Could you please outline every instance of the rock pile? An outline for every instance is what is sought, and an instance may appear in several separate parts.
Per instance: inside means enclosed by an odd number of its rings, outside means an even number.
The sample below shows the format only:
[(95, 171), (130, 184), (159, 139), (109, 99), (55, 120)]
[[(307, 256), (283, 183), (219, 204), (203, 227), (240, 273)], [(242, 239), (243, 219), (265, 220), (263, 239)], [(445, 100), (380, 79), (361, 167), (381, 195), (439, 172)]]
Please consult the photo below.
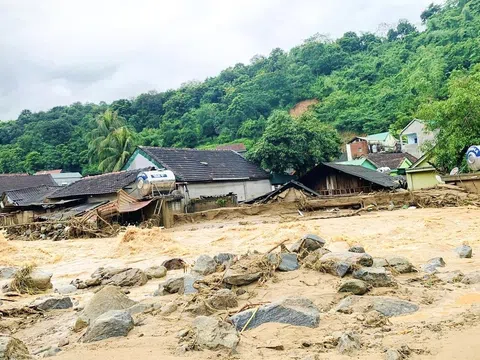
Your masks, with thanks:
[(141, 286), (147, 283), (148, 279), (146, 273), (139, 269), (133, 268), (119, 268), (107, 267), (105, 268), (101, 267), (92, 274), (90, 279), (82, 280), (77, 279), (72, 282), (73, 285), (79, 289), (83, 289), (94, 286), (103, 285), (110, 285), (122, 287)]

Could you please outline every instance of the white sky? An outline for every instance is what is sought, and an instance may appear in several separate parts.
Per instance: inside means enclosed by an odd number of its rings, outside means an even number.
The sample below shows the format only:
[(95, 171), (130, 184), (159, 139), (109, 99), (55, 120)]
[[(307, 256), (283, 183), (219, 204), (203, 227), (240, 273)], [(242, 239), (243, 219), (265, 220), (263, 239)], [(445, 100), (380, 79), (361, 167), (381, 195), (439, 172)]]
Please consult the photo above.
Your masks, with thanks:
[(348, 31), (376, 31), (381, 23), (394, 24), (400, 19), (407, 19), (419, 25), (421, 13), (433, 0), (187, 0), (0, 0), (0, 120), (15, 119), (22, 109), (45, 110), (58, 105), (67, 105), (76, 101), (87, 102), (111, 101), (121, 98), (128, 98), (150, 90), (163, 91), (190, 80), (201, 80), (239, 62), (247, 63), (256, 54), (268, 55), (271, 49), (278, 47), (287, 50), (316, 33), (328, 34), (335, 39)]

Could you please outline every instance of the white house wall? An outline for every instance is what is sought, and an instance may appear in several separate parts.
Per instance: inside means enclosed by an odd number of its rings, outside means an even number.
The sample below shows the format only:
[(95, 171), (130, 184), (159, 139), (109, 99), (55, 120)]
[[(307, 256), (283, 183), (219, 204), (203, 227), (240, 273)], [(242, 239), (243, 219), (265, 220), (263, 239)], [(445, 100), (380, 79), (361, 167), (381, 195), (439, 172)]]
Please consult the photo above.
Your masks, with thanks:
[(140, 154), (136, 154), (136, 155), (132, 162), (131, 162), (126, 170), (144, 169), (145, 168), (152, 167), (156, 167), (156, 165), (148, 159), (142, 155)]
[[(427, 142), (431, 142), (435, 140), (435, 136), (438, 131), (431, 132), (426, 129), (425, 124), (420, 121), (416, 120), (411, 123), (401, 134), (402, 152), (407, 152), (413, 155), (418, 158), (424, 155), (424, 154), (421, 148)], [(417, 139), (417, 143), (414, 143), (414, 134), (416, 134)], [(407, 143), (404, 142), (403, 136), (407, 136)]]
[(188, 191), (188, 197), (191, 199), (203, 196), (212, 196), (225, 195), (229, 193), (233, 193), (237, 195), (238, 201), (245, 201), (265, 194), (271, 191), (271, 185), (270, 180), (266, 179), (267, 180), (245, 181), (233, 181), (202, 183), (193, 183), (187, 185)]

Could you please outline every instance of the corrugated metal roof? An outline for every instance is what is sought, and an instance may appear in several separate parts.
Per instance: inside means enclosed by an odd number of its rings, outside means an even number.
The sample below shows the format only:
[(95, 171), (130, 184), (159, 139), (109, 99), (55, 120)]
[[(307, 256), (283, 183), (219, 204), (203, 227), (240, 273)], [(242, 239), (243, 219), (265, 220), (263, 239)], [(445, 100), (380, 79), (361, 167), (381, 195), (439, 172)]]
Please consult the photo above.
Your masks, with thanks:
[(385, 141), (387, 138), (389, 134), (389, 132), (383, 132), (385, 133), (380, 133), (369, 135), (366, 137), (367, 141)]
[(369, 169), (362, 166), (354, 165), (344, 165), (333, 163), (323, 163), (323, 165), (337, 170), (366, 180), (372, 183), (388, 188), (398, 188), (399, 184), (390, 176), (379, 172), (374, 170)]
[(4, 192), (7, 199), (6, 202), (7, 202), (14, 206), (26, 206), (39, 205), (43, 204), (45, 199), (60, 188), (57, 186), (53, 186), (39, 185), (41, 186), (27, 188), (18, 190), (11, 190)]
[(43, 185), (50, 186), (55, 186), (57, 185), (53, 179), (50, 174), (42, 175), (15, 174), (14, 174), (0, 174), (0, 196), (6, 191), (24, 189)]

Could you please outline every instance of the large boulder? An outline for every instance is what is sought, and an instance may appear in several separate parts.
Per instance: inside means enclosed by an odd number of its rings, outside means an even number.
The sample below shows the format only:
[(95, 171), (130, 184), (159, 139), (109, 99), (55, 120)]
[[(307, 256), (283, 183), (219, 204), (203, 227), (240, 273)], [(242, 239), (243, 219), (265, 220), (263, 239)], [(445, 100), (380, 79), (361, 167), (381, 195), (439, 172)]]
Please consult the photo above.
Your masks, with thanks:
[(165, 277), (167, 274), (167, 269), (163, 266), (152, 266), (145, 269), (145, 273), (148, 279), (156, 279)]
[(193, 286), (195, 282), (201, 278), (200, 276), (191, 274), (187, 274), (179, 276), (170, 279), (163, 283), (159, 285), (158, 293), (164, 295), (169, 294), (173, 294), (177, 293), (186, 295), (191, 294), (198, 292)]
[(212, 350), (216, 350), (222, 348), (233, 350), (236, 348), (240, 340), (240, 338), (236, 330), (231, 324), (224, 322), (212, 317), (200, 316), (193, 321), (193, 329), (195, 333), (195, 337), (196, 343), (200, 348), (204, 348)]
[(66, 296), (59, 296), (55, 297), (49, 297), (39, 298), (29, 305), (33, 308), (45, 311), (48, 310), (55, 310), (72, 308), (73, 304), (70, 297)]
[(111, 310), (97, 317), (89, 326), (87, 330), (81, 339), (83, 343), (94, 342), (109, 338), (127, 336), (134, 326), (134, 322), (132, 317), (127, 310)]
[[(45, 292), (53, 287), (51, 280), (53, 273), (43, 271), (39, 269), (34, 268), (32, 271), (21, 276), (21, 280), (15, 278), (1, 290), (5, 291), (3, 292), (17, 291), (21, 293), (36, 293)], [(15, 274), (18, 278), (18, 271), (24, 271), (19, 269)]]
[(257, 309), (250, 309), (233, 315), (230, 319), (238, 331), (255, 328), (263, 324), (272, 322), (288, 324), (296, 326), (302, 326), (314, 328), (318, 326), (320, 319), (320, 314), (318, 309), (309, 299), (301, 297), (292, 297), (277, 302), (262, 306)]
[(351, 293), (355, 295), (362, 295), (368, 292), (368, 286), (364, 281), (356, 279), (349, 279), (342, 283), (338, 291), (341, 292), (346, 292)]
[(342, 300), (335, 309), (337, 312), (348, 313), (356, 312), (365, 313), (371, 309), (372, 309), (385, 316), (388, 317), (398, 316), (415, 312), (419, 309), (418, 305), (404, 300), (389, 297), (373, 296), (360, 296), (352, 295)]
[[(250, 284), (260, 279), (263, 274), (262, 269), (257, 266), (252, 265), (257, 259), (253, 258), (248, 260), (240, 261), (234, 264), (229, 268), (226, 271), (223, 278), (224, 283), (228, 285), (241, 286)], [(259, 256), (258, 261), (262, 261)], [(250, 261), (247, 265), (246, 261)]]
[(136, 304), (136, 302), (128, 298), (118, 287), (110, 286), (105, 286), (104, 288), (97, 292), (83, 310), (76, 322), (74, 329), (77, 331), (85, 327), (99, 316), (111, 310), (125, 310)]
[(33, 358), (29, 354), (28, 348), (26, 346), (23, 342), (13, 337), (8, 336), (4, 335), (0, 335), (0, 360), (24, 360)]
[(403, 257), (391, 257), (386, 259), (388, 263), (389, 266), (394, 269), (397, 273), (402, 274), (414, 272), (416, 272), (416, 270), (409, 260)]
[(357, 334), (352, 332), (348, 332), (341, 335), (338, 341), (337, 350), (342, 354), (348, 354), (360, 349), (361, 345)]
[(236, 256), (234, 254), (228, 253), (221, 253), (219, 254), (214, 256), (214, 261), (215, 261), (217, 265), (221, 266), (228, 267), (234, 263), (235, 261)]
[(94, 279), (100, 279), (102, 285), (111, 285), (123, 287), (141, 286), (147, 283), (148, 279), (146, 274), (142, 270), (134, 268), (118, 268), (109, 267), (105, 268), (99, 268), (90, 276)]
[(271, 253), (267, 255), (267, 260), (271, 263), (277, 265), (277, 271), (287, 272), (297, 270), (299, 266), (297, 254), (293, 253)]
[(183, 259), (179, 258), (173, 258), (171, 259), (165, 260), (162, 264), (168, 271), (173, 270), (178, 270), (185, 269), (187, 268), (187, 264)]
[(195, 264), (192, 269), (192, 273), (204, 276), (211, 274), (215, 272), (216, 272), (216, 268), (217, 264), (213, 258), (207, 255), (202, 255), (196, 260)]
[(217, 310), (224, 310), (230, 308), (234, 308), (238, 306), (237, 296), (229, 289), (220, 289), (208, 297), (206, 301), (209, 306), (210, 307)]
[(314, 266), (315, 269), (329, 273), (335, 276), (343, 277), (353, 268), (361, 266), (370, 267), (373, 263), (373, 258), (369, 255), (364, 253), (344, 252), (330, 252), (323, 255), (319, 260)]
[(433, 274), (437, 272), (437, 268), (440, 267), (444, 267), (447, 265), (442, 257), (437, 257), (431, 259), (425, 264), (421, 266), (422, 271), (427, 273), (429, 274)]
[(476, 272), (469, 273), (465, 275), (461, 281), (464, 284), (476, 284), (480, 283), (480, 271), (474, 271)]
[(455, 251), (461, 259), (462, 258), (471, 258), (473, 254), (473, 251), (471, 247), (467, 245), (464, 244), (456, 248)]
[(325, 246), (326, 242), (325, 240), (313, 234), (307, 234), (301, 239), (297, 242), (291, 246), (290, 251), (300, 254), (301, 259), (302, 258), (307, 255), (307, 254)]
[(385, 268), (363, 267), (353, 272), (353, 278), (361, 280), (369, 284), (374, 287), (392, 287), (396, 285), (394, 278), (387, 272)]

